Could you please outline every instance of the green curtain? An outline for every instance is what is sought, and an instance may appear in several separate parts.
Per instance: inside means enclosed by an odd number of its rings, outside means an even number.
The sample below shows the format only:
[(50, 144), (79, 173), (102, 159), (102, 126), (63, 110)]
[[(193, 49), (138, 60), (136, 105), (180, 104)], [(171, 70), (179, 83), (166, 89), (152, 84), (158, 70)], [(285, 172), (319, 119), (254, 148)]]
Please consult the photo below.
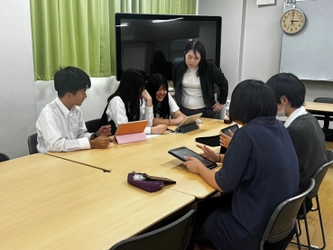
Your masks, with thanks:
[(104, 77), (116, 74), (116, 67), (115, 25), (114, 14), (118, 12), (129, 13), (174, 14), (196, 14), (196, 0), (30, 0), (31, 10), (32, 35), (34, 62), (34, 74), (36, 80), (48, 80), (52, 79), (55, 72), (61, 67), (70, 65), (78, 67), (85, 71), (92, 77)]

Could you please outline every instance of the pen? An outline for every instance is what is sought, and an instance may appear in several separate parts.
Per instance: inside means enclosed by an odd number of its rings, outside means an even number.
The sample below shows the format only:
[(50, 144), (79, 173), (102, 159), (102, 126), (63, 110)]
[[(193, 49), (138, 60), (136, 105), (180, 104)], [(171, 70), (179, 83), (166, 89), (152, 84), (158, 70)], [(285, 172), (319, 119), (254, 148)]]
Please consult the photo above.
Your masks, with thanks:
[(175, 133), (175, 131), (168, 128), (166, 130), (172, 133)]

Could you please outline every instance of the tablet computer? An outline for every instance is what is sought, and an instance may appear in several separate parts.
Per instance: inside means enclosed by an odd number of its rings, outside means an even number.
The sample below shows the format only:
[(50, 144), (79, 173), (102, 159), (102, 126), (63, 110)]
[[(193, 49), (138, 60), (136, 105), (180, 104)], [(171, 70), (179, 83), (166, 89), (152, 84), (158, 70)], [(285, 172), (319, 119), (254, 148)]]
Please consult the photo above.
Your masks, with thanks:
[[(177, 127), (175, 130), (175, 132), (181, 132), (181, 128), (185, 126), (190, 124), (194, 124), (196, 125), (197, 120), (201, 117), (202, 113), (198, 113), (198, 114), (191, 115), (186, 117)], [(197, 126), (196, 128), (198, 128)]]
[(116, 131), (115, 135), (133, 134), (138, 133), (143, 133), (148, 123), (148, 121), (146, 120), (138, 120), (140, 121), (135, 121), (124, 123), (119, 124)]
[(212, 169), (216, 167), (217, 165), (216, 163), (211, 161), (197, 153), (191, 150), (186, 147), (181, 147), (173, 149), (172, 149), (167, 152), (184, 162), (186, 161), (185, 157), (187, 156), (190, 157), (194, 157), (201, 161), (207, 168)]
[(144, 132), (146, 125), (147, 127), (148, 121), (146, 120), (139, 120), (141, 121), (137, 121), (119, 124), (115, 134), (115, 138), (118, 144), (122, 144), (127, 143), (140, 141), (147, 140), (147, 138)]

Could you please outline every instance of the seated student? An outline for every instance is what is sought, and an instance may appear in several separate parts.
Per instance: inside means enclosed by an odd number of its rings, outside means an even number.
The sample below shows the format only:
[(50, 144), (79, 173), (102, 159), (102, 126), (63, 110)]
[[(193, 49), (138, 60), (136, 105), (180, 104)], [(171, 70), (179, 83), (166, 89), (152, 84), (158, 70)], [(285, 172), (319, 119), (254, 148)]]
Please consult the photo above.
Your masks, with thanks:
[(65, 67), (54, 74), (54, 83), (55, 89), (58, 93), (58, 97), (50, 103), (45, 106), (42, 110), (36, 124), (38, 136), (37, 139), (38, 143), (37, 148), (39, 152), (44, 153), (50, 151), (56, 152), (65, 151), (73, 151), (82, 149), (99, 148), (107, 148), (111, 140), (106, 136), (110, 136), (110, 125), (101, 127), (96, 133), (88, 133), (81, 111), (79, 107), (87, 96), (86, 93), (86, 89), (90, 88), (91, 84), (89, 76), (83, 71), (74, 67)]
[(168, 92), (168, 84), (166, 78), (162, 74), (156, 73), (149, 77), (146, 86), (146, 88), (151, 97), (153, 101), (154, 113), (153, 125), (163, 124), (170, 125), (179, 125), (186, 117), (179, 109), (179, 108), (175, 101), (172, 97)]
[(108, 98), (106, 107), (101, 118), (101, 124), (111, 124), (111, 133), (114, 135), (119, 124), (133, 121), (144, 120), (148, 120), (148, 124), (145, 130), (145, 134), (161, 134), (165, 133), (167, 126), (163, 125), (152, 126), (153, 124), (153, 110), (152, 99), (151, 97), (145, 88), (145, 81), (143, 75), (137, 70), (131, 68), (126, 70), (123, 74), (119, 85), (116, 91), (111, 95)]
[[(188, 157), (184, 164), (190, 172), (198, 174), (210, 185), (221, 192), (233, 193), (231, 203), (227, 204), (213, 198), (202, 201), (210, 203), (206, 206), (199, 204), (198, 217), (204, 220), (202, 226), (196, 224), (194, 231), (195, 249), (202, 247), (217, 249), (259, 249), (262, 236), (270, 217), (277, 206), (286, 199), (298, 194), (298, 181), (299, 177), (298, 162), (290, 137), (280, 121), (276, 120), (277, 107), (273, 101), (274, 95), (271, 89), (264, 82), (253, 80), (245, 80), (237, 85), (233, 92), (230, 107), (230, 119), (243, 126), (235, 134), (223, 159), (211, 149), (206, 146), (197, 145), (204, 150), (204, 156), (215, 161), (223, 161), (223, 167), (217, 172), (208, 169), (196, 158)], [(200, 207), (206, 208), (203, 212)], [(209, 202), (211, 199), (216, 202)]]
[[(280, 73), (273, 76), (267, 81), (267, 85), (273, 90), (277, 104), (279, 114), (287, 116), (287, 119), (284, 124), (288, 131), (292, 141), (298, 157), (300, 177), (299, 186), (302, 187), (308, 179), (312, 177), (319, 167), (328, 161), (327, 156), (325, 137), (323, 132), (316, 118), (306, 111), (303, 105), (305, 98), (306, 90), (304, 84), (294, 75), (290, 73)], [(312, 206), (311, 200), (306, 199), (307, 209), (309, 210)]]

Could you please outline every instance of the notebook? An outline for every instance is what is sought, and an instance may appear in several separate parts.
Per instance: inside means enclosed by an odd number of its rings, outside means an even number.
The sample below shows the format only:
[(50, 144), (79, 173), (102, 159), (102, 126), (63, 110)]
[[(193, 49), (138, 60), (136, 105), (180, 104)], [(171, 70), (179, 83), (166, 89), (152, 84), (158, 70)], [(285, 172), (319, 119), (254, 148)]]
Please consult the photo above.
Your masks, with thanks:
[(137, 121), (120, 124), (119, 124), (116, 132), (114, 137), (117, 143), (120, 144), (135, 142), (140, 141), (147, 140), (147, 138), (144, 132), (146, 125), (147, 127), (148, 121), (146, 120), (140, 120), (142, 121)]
[(216, 163), (211, 161), (197, 153), (191, 150), (186, 147), (181, 147), (173, 149), (172, 149), (167, 152), (184, 162), (186, 161), (185, 156), (192, 157), (194, 157), (201, 161), (207, 168), (212, 169), (216, 167), (217, 165)]
[(201, 117), (202, 113), (197, 113), (199, 114), (190, 115), (192, 116), (188, 116), (180, 123), (182, 124), (179, 124), (175, 130), (175, 132), (183, 132), (182, 129), (183, 128), (189, 125), (193, 124), (194, 127), (194, 125), (196, 126), (191, 129), (191, 130), (196, 129), (199, 127), (196, 124), (197, 120)]

